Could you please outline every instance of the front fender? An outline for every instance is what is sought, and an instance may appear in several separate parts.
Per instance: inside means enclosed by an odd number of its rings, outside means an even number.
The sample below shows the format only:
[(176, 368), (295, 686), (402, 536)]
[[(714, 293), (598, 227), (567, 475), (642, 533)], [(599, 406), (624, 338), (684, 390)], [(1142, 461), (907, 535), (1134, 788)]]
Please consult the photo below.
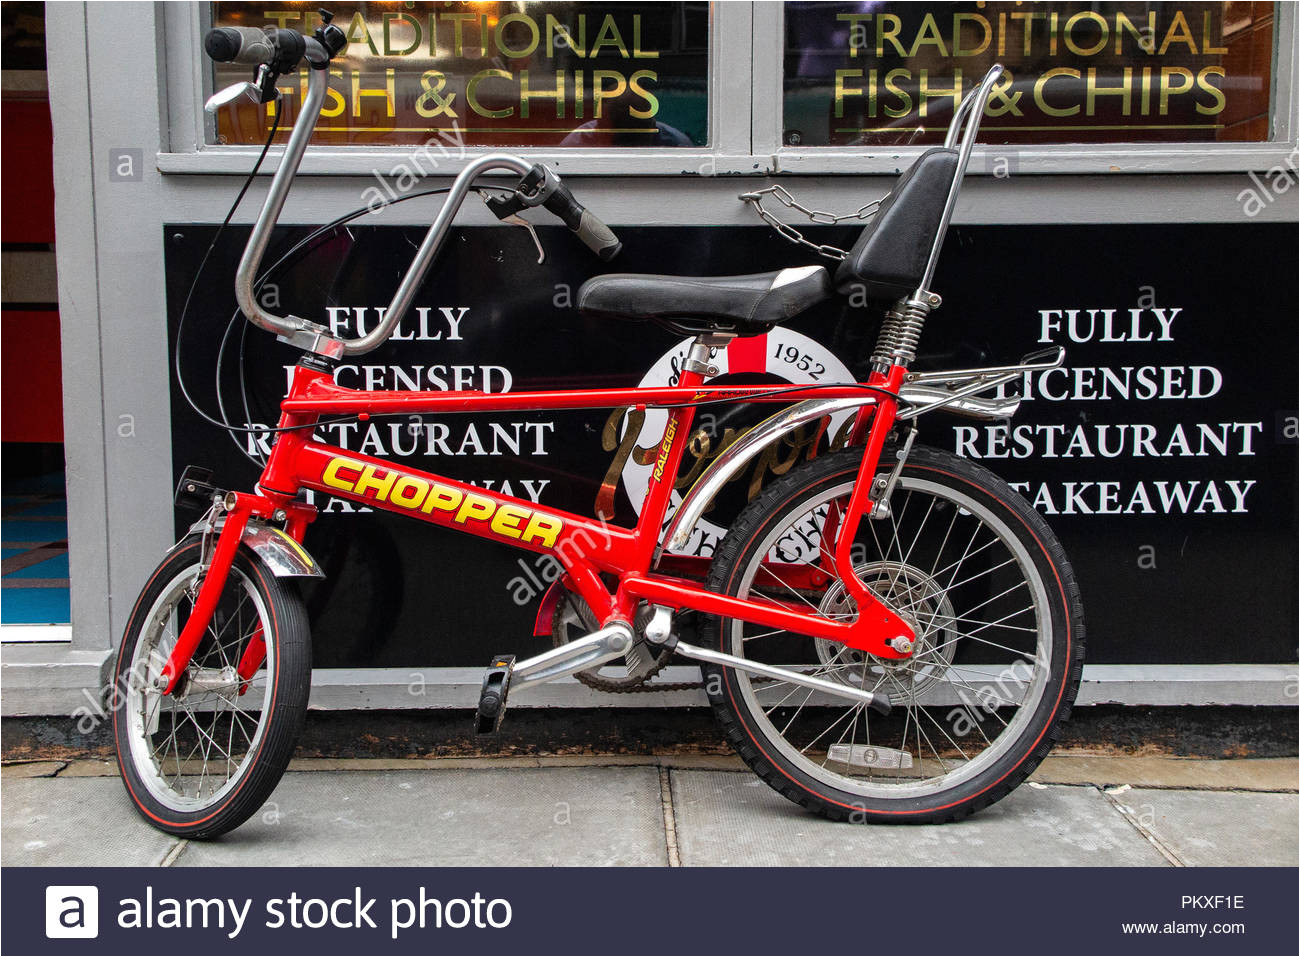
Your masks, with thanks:
[(669, 523), (662, 548), (669, 551), (681, 549), (687, 544), (697, 523), (712, 500), (730, 480), (740, 473), (764, 448), (805, 423), (875, 403), (875, 396), (865, 396), (805, 400), (772, 415), (738, 438), (710, 463), (689, 490)]
[[(275, 577), (294, 577), (325, 578), (324, 574), (319, 565), (301, 544), (281, 529), (258, 522), (249, 522), (240, 541), (262, 560)], [(207, 525), (201, 521), (194, 524), (190, 529), (191, 534), (207, 532)], [(214, 532), (219, 533), (224, 524), (224, 519), (218, 519), (214, 527)]]

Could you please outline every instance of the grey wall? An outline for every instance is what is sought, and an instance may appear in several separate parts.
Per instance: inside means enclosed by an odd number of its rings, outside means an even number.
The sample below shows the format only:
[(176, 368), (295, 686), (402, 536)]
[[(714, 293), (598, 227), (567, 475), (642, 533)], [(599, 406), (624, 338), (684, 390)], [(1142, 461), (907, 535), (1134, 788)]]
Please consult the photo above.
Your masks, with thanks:
[[(202, 4), (48, 3), (50, 101), (54, 118), (56, 206), (67, 443), (73, 634), (71, 645), (4, 647), (4, 713), (66, 713), (83, 702), (80, 689), (98, 687), (100, 668), (124, 626), (137, 591), (172, 539), (168, 365), (163, 270), (163, 222), (220, 222), (240, 182), (239, 176), (167, 170), (247, 169), (252, 158), (193, 153), (205, 67), (198, 59)], [(1236, 222), (1245, 219), (1237, 195), (1250, 185), (1245, 168), (1266, 168), (1295, 147), (1291, 142), (1238, 155), (1236, 172), (1190, 173), (1222, 164), (1203, 150), (1159, 155), (1140, 150), (1119, 157), (1120, 169), (1169, 169), (1149, 175), (1051, 175), (1032, 170), (1098, 167), (1055, 159), (1027, 160), (1012, 185), (979, 174), (969, 179), (954, 221), (959, 223)], [(659, 156), (619, 162), (562, 156), (563, 166), (586, 202), (612, 224), (753, 224), (752, 215), (735, 194), (768, 178), (629, 175), (631, 170), (671, 171), (677, 158)], [(752, 136), (748, 168), (816, 170), (816, 163), (798, 155), (776, 160), (761, 140), (776, 124), (752, 102), (750, 84), (735, 80), (736, 67), (748, 74), (751, 34), (755, 50), (774, 43), (770, 4), (717, 4), (736, 43), (715, 45), (715, 55), (731, 59), (715, 91), (715, 141), (731, 166), (746, 136)], [(1081, 700), (1282, 702), (1289, 667), (1223, 666), (1124, 669), (1092, 671)], [(362, 203), (366, 163), (387, 173), (394, 154), (371, 150), (363, 156), (318, 156), (308, 168), (353, 173), (304, 177), (288, 201), (283, 223), (320, 223)], [(850, 210), (889, 189), (889, 175), (784, 176), (783, 180), (811, 207)], [(410, 677), (374, 671), (317, 675), (317, 706), (380, 706), (397, 702), (390, 692)], [(480, 676), (465, 669), (442, 669), (428, 677), (438, 690), (421, 704), (469, 706)], [(1285, 103), (1294, 102), (1294, 15), (1281, 20), (1283, 74), (1277, 81)], [(575, 683), (552, 686), (536, 703), (583, 705), (607, 703)], [(412, 202), (385, 214), (386, 223), (426, 223), (431, 213)], [(121, 151), (137, 151), (136, 179), (117, 179), (110, 162)], [(1256, 220), (1296, 222), (1296, 204), (1275, 202)], [(252, 189), (236, 221), (251, 222), (266, 184), (265, 176)], [(697, 703), (694, 695), (642, 696), (634, 703)], [(489, 224), (488, 212), (475, 204), (465, 222)], [(878, 169), (907, 164), (878, 158)]]

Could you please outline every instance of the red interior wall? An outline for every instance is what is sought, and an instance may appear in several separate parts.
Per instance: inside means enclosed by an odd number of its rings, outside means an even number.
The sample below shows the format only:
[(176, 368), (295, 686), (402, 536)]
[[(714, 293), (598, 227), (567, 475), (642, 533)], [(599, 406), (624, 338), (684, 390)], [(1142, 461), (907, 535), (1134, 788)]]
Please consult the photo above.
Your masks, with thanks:
[[(0, 409), (0, 439), (6, 442), (63, 442), (59, 317), (57, 310), (25, 308), (23, 304), (5, 305), (3, 312), (3, 351), (0, 355), (0, 372), (3, 376)], [(6, 200), (0, 207), (0, 238), (7, 247), (54, 244), (54, 198), (52, 168), (52, 136), (50, 112), (47, 100), (5, 100), (0, 108), (0, 131), (4, 146), (0, 153), (0, 188)]]

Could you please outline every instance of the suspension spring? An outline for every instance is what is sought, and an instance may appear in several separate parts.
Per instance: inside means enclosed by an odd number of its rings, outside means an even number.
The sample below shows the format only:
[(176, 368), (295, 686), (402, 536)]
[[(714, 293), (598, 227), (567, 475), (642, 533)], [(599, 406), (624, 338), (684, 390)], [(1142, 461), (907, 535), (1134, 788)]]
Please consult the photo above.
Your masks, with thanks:
[(921, 334), (931, 308), (923, 299), (909, 298), (897, 302), (884, 317), (871, 359), (873, 366), (886, 368), (894, 364), (909, 366), (913, 363)]

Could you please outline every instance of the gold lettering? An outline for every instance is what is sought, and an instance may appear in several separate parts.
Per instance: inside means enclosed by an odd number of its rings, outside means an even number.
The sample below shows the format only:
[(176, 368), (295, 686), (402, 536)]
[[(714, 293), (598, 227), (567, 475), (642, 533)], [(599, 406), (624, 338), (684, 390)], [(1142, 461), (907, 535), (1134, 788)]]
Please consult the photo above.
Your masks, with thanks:
[(641, 119), (650, 119), (657, 115), (659, 108), (659, 101), (656, 95), (643, 85), (643, 81), (648, 80), (658, 82), (658, 76), (655, 71), (645, 70), (638, 70), (629, 79), (629, 89), (646, 100), (647, 109), (630, 108), (629, 112), (634, 117)]
[(487, 79), (494, 78), (512, 79), (511, 74), (501, 69), (487, 69), (475, 74), (468, 82), (466, 90), (466, 96), (471, 109), (478, 115), (489, 117), (507, 117), (513, 115), (514, 111), (513, 106), (495, 110), (483, 106), (478, 100), (477, 93), (479, 85)]
[[(506, 58), (516, 59), (528, 57), (537, 49), (540, 41), (540, 34), (536, 21), (529, 15), (522, 13), (510, 13), (500, 18), (496, 25), (495, 36), (495, 42), (498, 49)], [(505, 44), (505, 34), (507, 27), (515, 23), (520, 23), (525, 26), (529, 36), (529, 42), (521, 49), (513, 49)]]
[(1183, 12), (1179, 10), (1175, 14), (1168, 31), (1158, 51), (1160, 57), (1164, 57), (1171, 44), (1180, 43), (1186, 45), (1190, 54), (1197, 55), (1197, 46), (1189, 25)]
[(835, 73), (834, 94), (834, 116), (841, 119), (844, 115), (844, 98), (850, 96), (862, 96), (865, 91), (861, 88), (845, 86), (844, 80), (848, 77), (861, 78), (864, 70), (858, 69), (837, 69)]
[[(405, 56), (411, 54), (422, 44), (422, 31), (419, 21), (413, 16), (405, 12), (389, 13), (382, 13), (384, 56)], [(401, 22), (409, 25), (414, 32), (412, 40), (408, 46), (402, 49), (393, 48), (391, 31), (393, 22)]]
[[(969, 13), (958, 13), (953, 16), (953, 47), (952, 56), (957, 57), (969, 57), (976, 56), (984, 52), (990, 46), (992, 35), (992, 27), (987, 18), (979, 14)], [(982, 31), (982, 38), (978, 45), (969, 50), (962, 47), (962, 37), (963, 27), (966, 22), (979, 27)]]
[(649, 50), (643, 50), (641, 40), (641, 26), (642, 14), (633, 14), (633, 37), (632, 58), (659, 58), (659, 51)]
[(1102, 87), (1097, 84), (1097, 69), (1089, 69), (1086, 84), (1086, 115), (1095, 116), (1096, 99), (1101, 96), (1117, 96), (1122, 97), (1122, 116), (1131, 116), (1133, 85), (1133, 72), (1132, 68), (1125, 67), (1122, 73), (1122, 83), (1117, 87)]
[(361, 88), (362, 78), (360, 72), (354, 72), (351, 81), (353, 104), (352, 117), (361, 117), (362, 97), (383, 97), (386, 101), (386, 115), (390, 118), (395, 117), (395, 72), (393, 68), (385, 69), (385, 88)]
[[(1168, 115), (1170, 97), (1177, 94), (1184, 93), (1192, 89), (1194, 81), (1193, 75), (1190, 70), (1182, 67), (1163, 67), (1160, 72), (1160, 98), (1159, 115)], [(1184, 82), (1180, 85), (1174, 85), (1170, 82), (1176, 77), (1181, 78)]]
[(557, 118), (565, 118), (565, 71), (557, 70), (555, 74), (555, 89), (551, 91), (530, 89), (530, 73), (526, 69), (519, 72), (520, 91), (520, 117), (525, 118), (530, 118), (530, 102), (533, 98), (542, 99), (552, 99), (555, 103), (555, 114)]
[[(1066, 21), (1065, 28), (1064, 42), (1067, 49), (1078, 56), (1090, 56), (1100, 52), (1107, 44), (1109, 40), (1109, 25), (1107, 20), (1100, 14), (1094, 11), (1083, 11), (1073, 15)], [(1075, 25), (1082, 20), (1090, 20), (1098, 25), (1100, 32), (1100, 38), (1094, 46), (1085, 48), (1078, 45), (1072, 35)]]
[(616, 48), (624, 59), (629, 57), (629, 52), (618, 30), (613, 14), (607, 14), (593, 42), (590, 54), (593, 58), (599, 56), (602, 45), (612, 46)]
[(1048, 82), (1058, 76), (1068, 76), (1078, 79), (1082, 76), (1079, 71), (1069, 68), (1062, 67), (1049, 70), (1043, 73), (1035, 82), (1033, 90), (1035, 103), (1044, 114), (1058, 117), (1073, 116), (1080, 112), (1081, 107), (1077, 105), (1059, 108), (1051, 106), (1044, 98), (1044, 91)]
[[(594, 70), (592, 76), (594, 117), (599, 118), (603, 115), (602, 110), (604, 99), (615, 99), (626, 91), (628, 85), (622, 74), (617, 71), (605, 70)], [(605, 88), (602, 81), (609, 79), (616, 81), (611, 91)]]

